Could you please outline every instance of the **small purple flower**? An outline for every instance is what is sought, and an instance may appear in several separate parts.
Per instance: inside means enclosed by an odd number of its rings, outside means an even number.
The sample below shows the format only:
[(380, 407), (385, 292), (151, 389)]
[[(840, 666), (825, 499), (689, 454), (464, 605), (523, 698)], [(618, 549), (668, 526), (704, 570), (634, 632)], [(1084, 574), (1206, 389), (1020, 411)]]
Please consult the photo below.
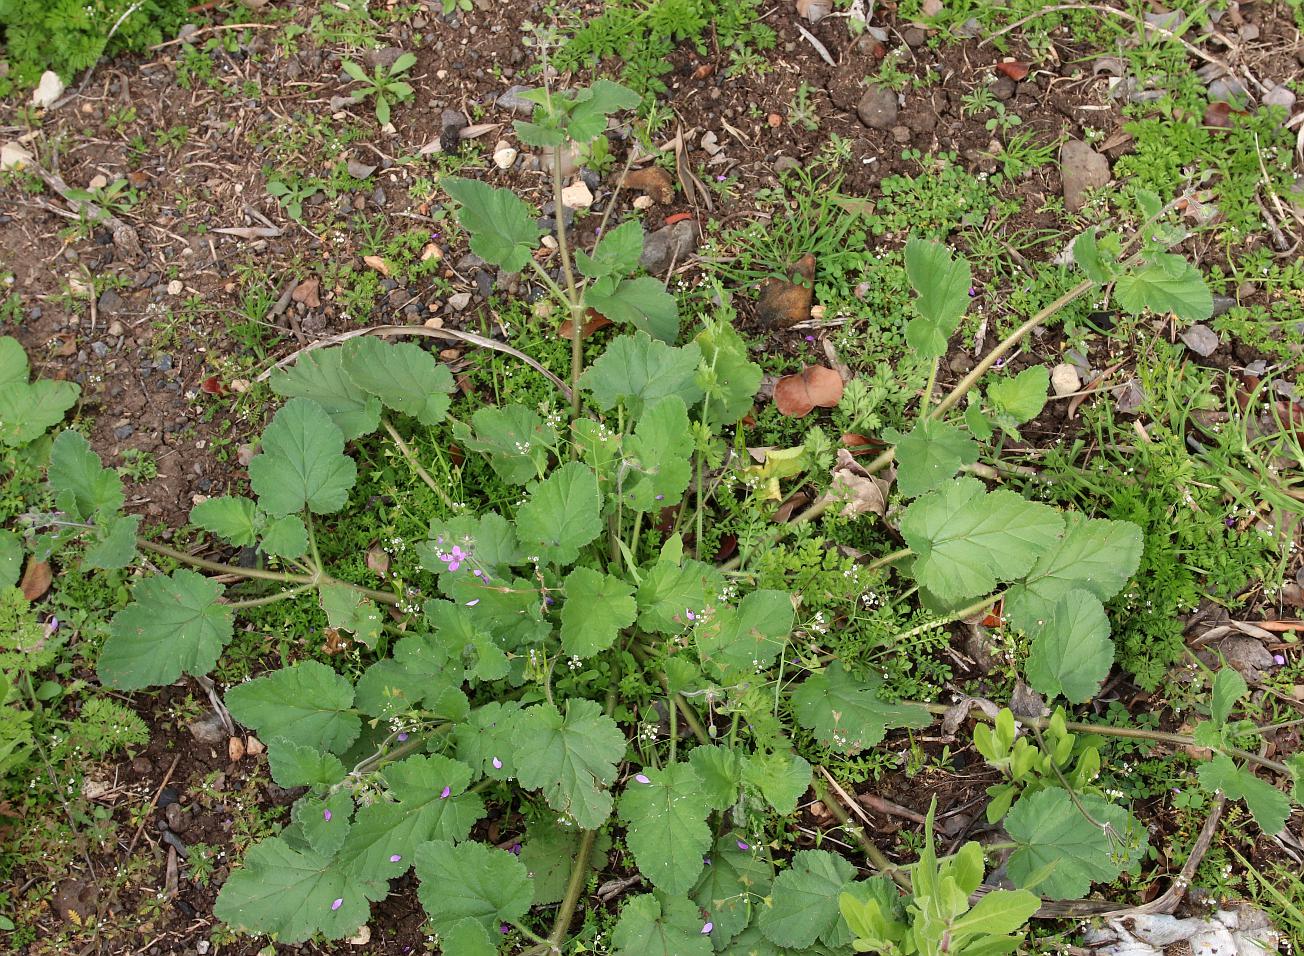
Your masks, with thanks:
[(446, 799), (450, 796), (451, 792), (451, 788), (449, 786), (445, 786), (442, 790), (440, 794), (440, 799)]
[(1279, 666), (1285, 665), (1286, 661), (1284, 655), (1280, 654), (1274, 654), (1273, 658), (1275, 663)]
[(401, 861), (402, 857), (400, 854), (393, 854), (390, 858), (390, 863), (397, 863)]
[(337, 898), (332, 902), (331, 906), (331, 910), (334, 911), (338, 910), (343, 904), (343, 898)]
[(60, 626), (60, 622), (56, 615), (55, 617), (50, 618), (47, 625), (51, 632), (57, 631)]
[(718, 174), (716, 177), (717, 182), (724, 182), (728, 177), (724, 174)]
[(977, 292), (975, 287), (971, 285), (969, 288), (968, 293), (970, 297), (976, 296)]
[(658, 494), (655, 496), (655, 500), (661, 501), (665, 498), (664, 494)]
[(502, 769), (503, 765), (502, 761), (498, 757), (493, 757), (491, 762), (494, 769)]
[(397, 735), (397, 739), (399, 742), (403, 742), (407, 740), (409, 736), (407, 732), (401, 732)]
[(816, 342), (815, 336), (811, 335), (805, 335), (805, 341), (812, 343)]
[(510, 928), (509, 924), (504, 923), (500, 925), (499, 931), (501, 935), (506, 935), (510, 932), (511, 926)]
[(465, 603), (467, 607), (473, 607), (480, 603), (480, 599), (473, 599)]
[(694, 612), (690, 609), (686, 609), (686, 615), (688, 620), (692, 621), (696, 620), (696, 616)]
[(472, 573), (477, 578), (483, 577), (483, 572), (479, 569), (474, 569)]
[(711, 858), (708, 856), (703, 856), (703, 866), (711, 866)]
[(332, 818), (332, 813), (330, 809), (325, 809), (323, 812), (323, 817), (325, 821), (329, 822)]
[(750, 849), (750, 845), (742, 840), (738, 840), (737, 845), (738, 849), (742, 851), (746, 851)]
[(512, 845), (508, 850), (514, 855), (519, 856), (522, 850), (522, 846), (519, 842)]
[(703, 926), (701, 930), (701, 935), (709, 935), (713, 930), (713, 922), (707, 921)]
[(650, 778), (646, 774), (640, 773), (636, 774), (634, 779), (641, 784), (647, 785), (651, 783)]
[(1227, 517), (1224, 521), (1226, 527), (1231, 528), (1235, 527), (1236, 523), (1236, 519), (1232, 517)]

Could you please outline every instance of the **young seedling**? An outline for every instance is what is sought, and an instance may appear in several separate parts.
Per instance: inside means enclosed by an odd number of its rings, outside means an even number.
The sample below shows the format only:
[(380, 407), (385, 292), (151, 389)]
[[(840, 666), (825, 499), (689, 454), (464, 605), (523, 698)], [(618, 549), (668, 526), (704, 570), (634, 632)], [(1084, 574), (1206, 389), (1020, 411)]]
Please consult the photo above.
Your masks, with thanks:
[(352, 101), (360, 103), (372, 97), (376, 119), (383, 126), (390, 122), (392, 103), (404, 102), (413, 96), (412, 86), (397, 78), (407, 72), (416, 62), (416, 56), (410, 52), (402, 53), (389, 68), (378, 64), (370, 76), (361, 65), (347, 59), (342, 61), (342, 68), (350, 77), (363, 86), (351, 93)]

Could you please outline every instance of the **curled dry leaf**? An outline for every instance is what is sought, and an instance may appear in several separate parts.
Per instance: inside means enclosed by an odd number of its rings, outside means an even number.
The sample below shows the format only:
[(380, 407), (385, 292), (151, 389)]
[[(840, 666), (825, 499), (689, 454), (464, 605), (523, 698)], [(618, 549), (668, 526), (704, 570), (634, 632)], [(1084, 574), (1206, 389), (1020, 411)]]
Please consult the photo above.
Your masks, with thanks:
[(298, 283), (292, 292), (291, 297), (294, 302), (303, 304), (309, 308), (315, 309), (320, 307), (320, 280), (316, 277), (311, 277)]
[[(580, 330), (581, 340), (585, 340), (597, 331), (613, 324), (611, 320), (599, 314), (594, 310), (590, 309), (586, 314), (587, 320)], [(560, 334), (564, 339), (574, 339), (574, 326), (571, 320), (567, 319), (562, 322), (559, 329)]]
[(847, 448), (839, 448), (837, 454), (837, 462), (833, 470), (833, 479), (829, 490), (821, 501), (844, 502), (841, 514), (850, 517), (871, 513), (880, 516), (885, 515), (887, 499), (891, 484), (889, 480), (870, 475), (854, 458)]
[(325, 639), (323, 646), (323, 652), (330, 656), (344, 652), (348, 647), (350, 643), (347, 637), (343, 636), (337, 628), (331, 627), (325, 627), (324, 632)]
[(1026, 78), (1030, 69), (1029, 64), (1014, 60), (1006, 60), (996, 64), (996, 70), (1012, 80), (1017, 82)]
[(390, 564), (389, 556), (378, 543), (373, 543), (369, 548), (366, 557), (366, 563), (369, 569), (383, 579), (387, 576)]
[(244, 740), (238, 736), (233, 736), (228, 739), (228, 755), (230, 762), (237, 763), (244, 757), (247, 751)]
[(822, 366), (808, 366), (799, 373), (782, 377), (776, 383), (774, 389), (774, 401), (779, 412), (787, 417), (802, 418), (816, 407), (832, 408), (837, 405), (843, 394), (844, 381), (836, 371)]
[(29, 602), (37, 600), (49, 590), (52, 582), (52, 573), (49, 563), (31, 557), (28, 561), (20, 584), (20, 588), (24, 596)]
[(246, 741), (246, 753), (253, 758), (264, 753), (266, 749), (265, 745), (255, 736), (249, 735)]
[(390, 270), (388, 264), (381, 257), (373, 255), (368, 255), (363, 257), (364, 263), (371, 268), (388, 278), (390, 275)]
[(796, 12), (812, 24), (818, 23), (832, 12), (832, 5), (831, 0), (796, 0)]

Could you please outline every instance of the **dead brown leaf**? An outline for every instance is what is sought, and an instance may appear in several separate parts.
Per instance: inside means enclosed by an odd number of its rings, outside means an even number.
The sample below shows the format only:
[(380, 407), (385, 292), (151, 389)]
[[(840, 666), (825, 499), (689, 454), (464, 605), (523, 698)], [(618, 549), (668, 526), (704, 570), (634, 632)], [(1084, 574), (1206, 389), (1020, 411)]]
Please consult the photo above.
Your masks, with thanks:
[(821, 366), (808, 366), (799, 373), (782, 377), (776, 383), (774, 389), (774, 402), (780, 413), (788, 417), (802, 418), (816, 407), (832, 408), (837, 405), (842, 396), (844, 384), (841, 376), (834, 370)]
[(1015, 60), (1006, 60), (996, 64), (996, 70), (1012, 80), (1017, 82), (1026, 78), (1030, 69), (1029, 64)]
[(385, 578), (388, 574), (390, 563), (389, 556), (378, 543), (373, 543), (368, 550), (366, 557), (366, 565), (381, 578)]
[(670, 174), (660, 166), (652, 165), (628, 173), (621, 182), (624, 188), (645, 193), (659, 204), (668, 205), (673, 201), (675, 194), (673, 180)]
[(49, 589), (52, 583), (52, 573), (49, 563), (31, 557), (28, 561), (20, 584), (20, 588), (25, 598), (30, 602), (35, 601), (44, 595)]
[(228, 754), (229, 760), (233, 763), (237, 763), (245, 756), (246, 752), (245, 742), (239, 736), (233, 736), (228, 739)]
[(300, 282), (296, 285), (291, 295), (292, 300), (313, 309), (319, 308), (321, 304), (319, 293), (320, 281), (317, 277), (311, 277)]
[(847, 448), (839, 448), (837, 454), (837, 462), (833, 470), (833, 479), (829, 490), (822, 500), (835, 502), (843, 501), (842, 515), (850, 517), (870, 513), (880, 516), (885, 514), (887, 500), (891, 485), (890, 481), (869, 474), (855, 459)]
[[(597, 331), (613, 324), (609, 319), (590, 309), (587, 314), (587, 320), (580, 331), (581, 340), (585, 340)], [(574, 338), (574, 326), (572, 320), (568, 319), (562, 322), (559, 328), (560, 335), (568, 340)]]
[(390, 276), (390, 270), (388, 264), (381, 257), (373, 255), (368, 255), (363, 257), (364, 263), (369, 267), (380, 273), (387, 278)]

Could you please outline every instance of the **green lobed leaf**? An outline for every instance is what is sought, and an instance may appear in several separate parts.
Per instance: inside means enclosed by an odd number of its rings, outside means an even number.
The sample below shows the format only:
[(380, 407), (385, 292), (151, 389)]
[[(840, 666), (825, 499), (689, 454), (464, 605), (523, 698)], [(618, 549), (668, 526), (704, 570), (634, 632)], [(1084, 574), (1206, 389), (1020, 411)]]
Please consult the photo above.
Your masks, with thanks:
[(98, 657), (97, 670), (103, 684), (123, 691), (172, 683), (183, 674), (205, 675), (216, 665), (219, 655), (233, 634), (231, 611), (219, 603), (224, 586), (192, 571), (180, 568), (168, 576), (158, 575), (142, 579), (133, 589), (131, 603), (112, 618), (107, 639)]
[(1243, 800), (1260, 829), (1269, 836), (1277, 834), (1284, 828), (1291, 811), (1290, 802), (1287, 796), (1246, 768), (1237, 766), (1228, 754), (1218, 753), (1212, 759), (1201, 764), (1197, 771), (1201, 786), (1209, 792), (1221, 791), (1229, 800)]
[(791, 597), (787, 592), (775, 590), (757, 590), (747, 594), (736, 607), (720, 607), (696, 627), (695, 638), (703, 666), (712, 665), (722, 670), (755, 672), (768, 667), (782, 651), (795, 623), (795, 614)]
[(678, 308), (675, 298), (654, 278), (645, 276), (616, 282), (609, 280), (595, 283), (584, 292), (584, 304), (617, 324), (627, 324), (668, 344), (674, 343), (679, 331)]
[(539, 555), (545, 560), (561, 565), (575, 561), (583, 547), (598, 537), (603, 531), (600, 511), (601, 504), (596, 476), (586, 465), (572, 461), (561, 465), (545, 479), (530, 487), (528, 500), (517, 510), (516, 529), (521, 541), (528, 547), (537, 546)]
[(479, 922), (470, 918), (464, 918), (448, 926), (441, 935), (440, 940), (443, 949), (448, 953), (455, 953), (459, 956), (497, 956), (499, 949), (488, 930)]
[(1072, 247), (1073, 259), (1086, 276), (1097, 285), (1104, 285), (1113, 278), (1113, 264), (1107, 265), (1097, 241), (1097, 229), (1093, 227), (1080, 234), (1075, 240)]
[(1138, 832), (1126, 810), (1092, 794), (1077, 794), (1074, 798), (1057, 786), (1022, 795), (1006, 817), (1005, 826), (1010, 837), (1017, 845), (1008, 860), (1008, 875), (1017, 886), (1026, 887), (1029, 879), (1046, 875), (1034, 888), (1040, 895), (1052, 899), (1077, 899), (1086, 895), (1093, 882), (1105, 883), (1115, 879), (1132, 858), (1136, 858), (1144, 849), (1144, 834)]
[(341, 761), (333, 754), (325, 753), (312, 747), (300, 745), (282, 738), (277, 738), (267, 742), (268, 763), (272, 778), (280, 786), (286, 788), (304, 787), (327, 788), (343, 779), (346, 771)]
[(226, 703), (233, 717), (244, 725), (253, 728), (264, 741), (281, 737), (293, 743), (342, 754), (361, 732), (361, 720), (352, 710), (354, 698), (353, 688), (346, 679), (324, 664), (311, 660), (306, 660), (233, 687), (227, 692)]
[(1028, 368), (1011, 377), (998, 378), (987, 387), (987, 398), (992, 405), (998, 419), (1014, 425), (1026, 423), (1039, 415), (1046, 404), (1050, 384), (1049, 371), (1045, 365), (1037, 365)]
[(351, 827), (355, 807), (352, 795), (349, 791), (342, 789), (325, 798), (309, 792), (293, 805), (291, 812), (291, 824), (280, 836), (293, 848), (302, 849), (307, 846), (320, 855), (333, 856), (338, 851)]
[(644, 894), (627, 899), (611, 936), (615, 956), (709, 956), (713, 951), (710, 940), (702, 932), (704, 925), (697, 908), (691, 901), (678, 896)]
[(691, 764), (677, 763), (660, 770), (648, 768), (630, 778), (620, 801), (619, 814), (626, 827), (626, 843), (640, 872), (658, 889), (668, 894), (681, 895), (688, 893), (698, 881), (704, 867), (703, 858), (713, 839), (707, 822), (711, 807), (701, 778)]
[(526, 484), (542, 475), (552, 447), (556, 444), (557, 437), (555, 429), (531, 409), (521, 405), (508, 405), (503, 407), (488, 407), (477, 410), (472, 416), (471, 423), (474, 433), (459, 438), (469, 450), (480, 452), (486, 455), (495, 473), (506, 482), (513, 484)]
[(141, 517), (137, 515), (123, 516), (119, 515), (107, 519), (98, 524), (92, 536), (86, 543), (82, 556), (83, 565), (92, 568), (110, 569), (126, 567), (136, 556), (136, 539)]
[(583, 829), (596, 829), (611, 815), (612, 799), (605, 789), (615, 780), (617, 763), (623, 758), (626, 747), (625, 737), (617, 725), (596, 702), (584, 699), (571, 699), (565, 702), (565, 714), (552, 704), (537, 704), (527, 709), (515, 723), (514, 759), (520, 784), (527, 789), (541, 789), (549, 806), (560, 813), (569, 813)]
[(387, 407), (416, 418), (423, 424), (432, 426), (442, 422), (450, 406), (454, 383), (452, 372), (429, 352), (409, 343), (390, 343), (373, 336), (360, 336), (348, 341), (342, 349), (344, 369), (354, 385), (377, 398)]
[(61, 508), (72, 513), (78, 520), (88, 520), (100, 511), (118, 511), (125, 501), (121, 478), (113, 470), (105, 468), (85, 438), (77, 432), (67, 430), (62, 432), (53, 440), (47, 477), (56, 494), (56, 500)]
[(298, 512), (306, 507), (315, 514), (330, 514), (342, 508), (356, 479), (356, 465), (344, 452), (345, 439), (340, 429), (316, 402), (303, 398), (293, 398), (277, 412), (261, 438), (262, 452), (251, 460), (248, 469), (252, 489), (258, 495), (260, 506), (274, 518)]
[(794, 853), (790, 868), (775, 876), (771, 892), (758, 916), (758, 926), (767, 939), (778, 945), (798, 949), (811, 946), (819, 939), (837, 929), (840, 920), (839, 897), (856, 875), (855, 867), (842, 858), (824, 850), (805, 850)]
[(497, 934), (499, 923), (519, 920), (529, 909), (533, 894), (525, 866), (512, 854), (474, 841), (455, 845), (446, 841), (433, 841), (420, 846), (416, 852), (415, 867), (420, 883), (417, 894), (436, 932), (446, 932), (462, 920), (474, 920), (492, 935)]
[(710, 426), (727, 426), (735, 423), (750, 411), (762, 378), (762, 368), (749, 360), (746, 344), (730, 323), (721, 319), (707, 321), (704, 329), (693, 340), (701, 349), (701, 361), (696, 378), (696, 384), (704, 394), (702, 421)]
[(380, 612), (375, 602), (344, 584), (332, 583), (323, 583), (318, 586), (319, 599), (329, 626), (351, 632), (359, 642), (371, 649), (380, 635), (382, 623)]
[(62, 421), (67, 411), (75, 405), (80, 395), (80, 387), (74, 383), (62, 381), (39, 380), (30, 384), (17, 381), (0, 386), (0, 445), (21, 446), (33, 442), (50, 428)]
[(695, 747), (689, 754), (689, 762), (697, 771), (702, 783), (704, 796), (713, 809), (723, 811), (730, 809), (738, 801), (743, 772), (742, 755), (714, 744)]
[(477, 180), (451, 177), (444, 177), (439, 181), (449, 196), (461, 205), (457, 213), (458, 221), (469, 234), (471, 252), (510, 273), (519, 272), (527, 265), (530, 255), (539, 242), (541, 234), (528, 206), (508, 189), (493, 187)]
[(1072, 703), (1083, 703), (1095, 696), (1108, 675), (1114, 659), (1114, 648), (1110, 636), (1110, 625), (1104, 609), (1098, 598), (1084, 590), (1073, 590), (1062, 596), (1049, 617), (1032, 631), (1031, 651), (1026, 667), (1027, 679), (1035, 691), (1050, 696), (1062, 694)]
[(692, 893), (692, 898), (706, 915), (706, 920), (713, 925), (709, 936), (717, 950), (726, 945), (750, 923), (761, 901), (769, 893), (773, 878), (773, 867), (763, 856), (739, 848), (740, 841), (736, 832), (728, 832), (719, 838), (710, 852), (702, 878)]
[(677, 395), (689, 408), (702, 398), (703, 390), (696, 382), (697, 370), (702, 358), (701, 348), (695, 343), (680, 347), (672, 347), (649, 336), (646, 332), (638, 331), (631, 335), (622, 335), (612, 340), (603, 353), (581, 375), (581, 386), (589, 391), (600, 410), (609, 411), (622, 403), (633, 419), (638, 421), (643, 407), (669, 395)]
[(811, 674), (793, 692), (791, 697), (794, 714), (801, 725), (814, 733), (824, 746), (849, 754), (855, 754), (882, 741), (889, 727), (927, 727), (933, 721), (928, 712), (918, 705), (887, 703), (878, 696), (883, 682), (877, 673), (867, 673), (863, 680), (858, 680), (846, 671), (840, 662), (835, 661), (823, 671)]
[(271, 390), (285, 399), (304, 398), (317, 402), (338, 426), (347, 441), (375, 432), (379, 422), (381, 401), (355, 384), (345, 370), (343, 348), (325, 348), (302, 353), (292, 367), (274, 372), (270, 379)]
[(896, 435), (897, 488), (908, 497), (916, 497), (938, 488), (964, 466), (978, 461), (978, 447), (970, 438), (958, 429), (944, 422), (925, 417), (919, 420), (911, 431), (903, 436)]
[(1244, 677), (1233, 667), (1224, 666), (1214, 676), (1211, 699), (1211, 719), (1215, 725), (1220, 728), (1226, 725), (1234, 707), (1237, 703), (1248, 695), (1249, 689)]
[(1028, 573), (1038, 558), (1053, 546), (1064, 527), (1064, 519), (1051, 507), (1031, 502), (1006, 489), (986, 494), (980, 481), (966, 477), (944, 484), (941, 489), (913, 502), (901, 516), (900, 533), (917, 556), (913, 574), (920, 585), (947, 602), (989, 593), (998, 582), (1014, 580)]
[(255, 506), (252, 500), (239, 496), (221, 496), (207, 499), (193, 507), (190, 514), (191, 523), (204, 530), (217, 535), (224, 540), (238, 547), (252, 546), (257, 538), (255, 519)]
[(909, 345), (925, 358), (940, 357), (946, 353), (948, 339), (955, 331), (969, 303), (969, 291), (972, 279), (969, 263), (962, 257), (954, 258), (945, 246), (935, 241), (911, 238), (905, 246), (905, 266), (909, 280), (917, 295), (914, 305), (918, 315), (907, 323), (906, 338)]
[(746, 757), (743, 766), (743, 781), (749, 789), (759, 793), (777, 813), (786, 816), (794, 813), (798, 802), (811, 786), (812, 769), (809, 763), (798, 754), (771, 753), (754, 753)]
[[(519, 858), (531, 876), (534, 892), (533, 901), (535, 905), (551, 905), (563, 899), (583, 833), (575, 827), (563, 827), (547, 819), (528, 823)], [(590, 851), (589, 870), (600, 875), (607, 865), (611, 840), (605, 831), (600, 830)]]
[(520, 704), (514, 701), (493, 702), (478, 707), (454, 728), (457, 758), (472, 767), (474, 771), (495, 780), (505, 781), (517, 776), (514, 761), (515, 741), (515, 721), (522, 709)]
[(460, 688), (465, 675), (461, 666), (450, 656), (455, 652), (450, 642), (425, 632), (402, 637), (393, 647), (392, 657), (377, 661), (368, 667), (355, 686), (356, 706), (364, 713), (373, 717), (389, 718), (416, 707), (422, 707), (442, 717), (453, 719), (464, 715), (467, 708), (466, 699)]
[(234, 870), (223, 885), (214, 907), (214, 915), (232, 927), (254, 934), (275, 934), (281, 944), (302, 942), (319, 933), (333, 940), (353, 935), (370, 917), (370, 902), (384, 898), (389, 891), (388, 884), (351, 878), (327, 856), (310, 849), (293, 849), (280, 837), (261, 841), (248, 850), (241, 866)]
[(723, 578), (715, 567), (693, 559), (673, 560), (663, 555), (644, 575), (637, 593), (639, 612), (638, 625), (646, 630), (664, 634), (676, 634), (690, 626), (714, 604), (724, 584)]
[(1185, 322), (1200, 322), (1210, 317), (1213, 307), (1212, 296), (1199, 270), (1181, 256), (1166, 253), (1158, 255), (1141, 267), (1126, 271), (1115, 279), (1114, 296), (1120, 307), (1134, 315), (1142, 315), (1148, 311), (1160, 314), (1173, 314)]
[(621, 498), (625, 507), (638, 512), (656, 512), (679, 504), (692, 479), (691, 460), (693, 445), (693, 435), (686, 407), (680, 397), (671, 395), (648, 404), (635, 425), (632, 436), (626, 436), (619, 461)]
[[(22, 572), (24, 555), (22, 542), (18, 535), (6, 529), (0, 529), (0, 589), (10, 588), (17, 584)], [(5, 340), (0, 339), (0, 344)]]
[(466, 792), (472, 777), (471, 769), (459, 761), (440, 755), (415, 755), (386, 766), (381, 774), (389, 798), (361, 807), (339, 853), (339, 863), (353, 874), (369, 879), (392, 879), (405, 873), (419, 855), (419, 848), (430, 839), (455, 843), (466, 839), (477, 821), (485, 815), (485, 807), (480, 795)]
[(586, 567), (577, 567), (565, 579), (566, 600), (561, 609), (561, 634), (562, 648), (565, 654), (587, 659), (613, 645), (621, 630), (632, 625), (638, 615), (631, 585), (619, 578)]
[(1057, 602), (1066, 594), (1075, 589), (1087, 590), (1103, 602), (1117, 594), (1136, 571), (1142, 552), (1141, 528), (1129, 522), (1087, 518), (1073, 513), (1066, 513), (1064, 535), (1037, 559), (1023, 580), (1013, 584), (1004, 597), (1003, 612), (1017, 627), (1031, 632), (1050, 616)]
[(576, 264), (581, 274), (594, 279), (610, 275), (623, 276), (637, 269), (643, 249), (644, 240), (642, 224), (635, 218), (609, 230), (600, 238), (591, 254), (579, 249), (575, 254)]
[(577, 91), (566, 124), (567, 135), (578, 144), (586, 144), (605, 131), (608, 122), (607, 115), (620, 110), (634, 109), (641, 103), (641, 97), (628, 88), (609, 80), (599, 79), (588, 88)]
[(27, 385), (29, 376), (29, 362), (25, 351), (17, 339), (10, 336), (0, 336), (0, 387), (16, 383)]
[(266, 554), (287, 559), (295, 559), (304, 555), (309, 548), (306, 527), (299, 515), (288, 515), (269, 521), (264, 528), (259, 548)]

